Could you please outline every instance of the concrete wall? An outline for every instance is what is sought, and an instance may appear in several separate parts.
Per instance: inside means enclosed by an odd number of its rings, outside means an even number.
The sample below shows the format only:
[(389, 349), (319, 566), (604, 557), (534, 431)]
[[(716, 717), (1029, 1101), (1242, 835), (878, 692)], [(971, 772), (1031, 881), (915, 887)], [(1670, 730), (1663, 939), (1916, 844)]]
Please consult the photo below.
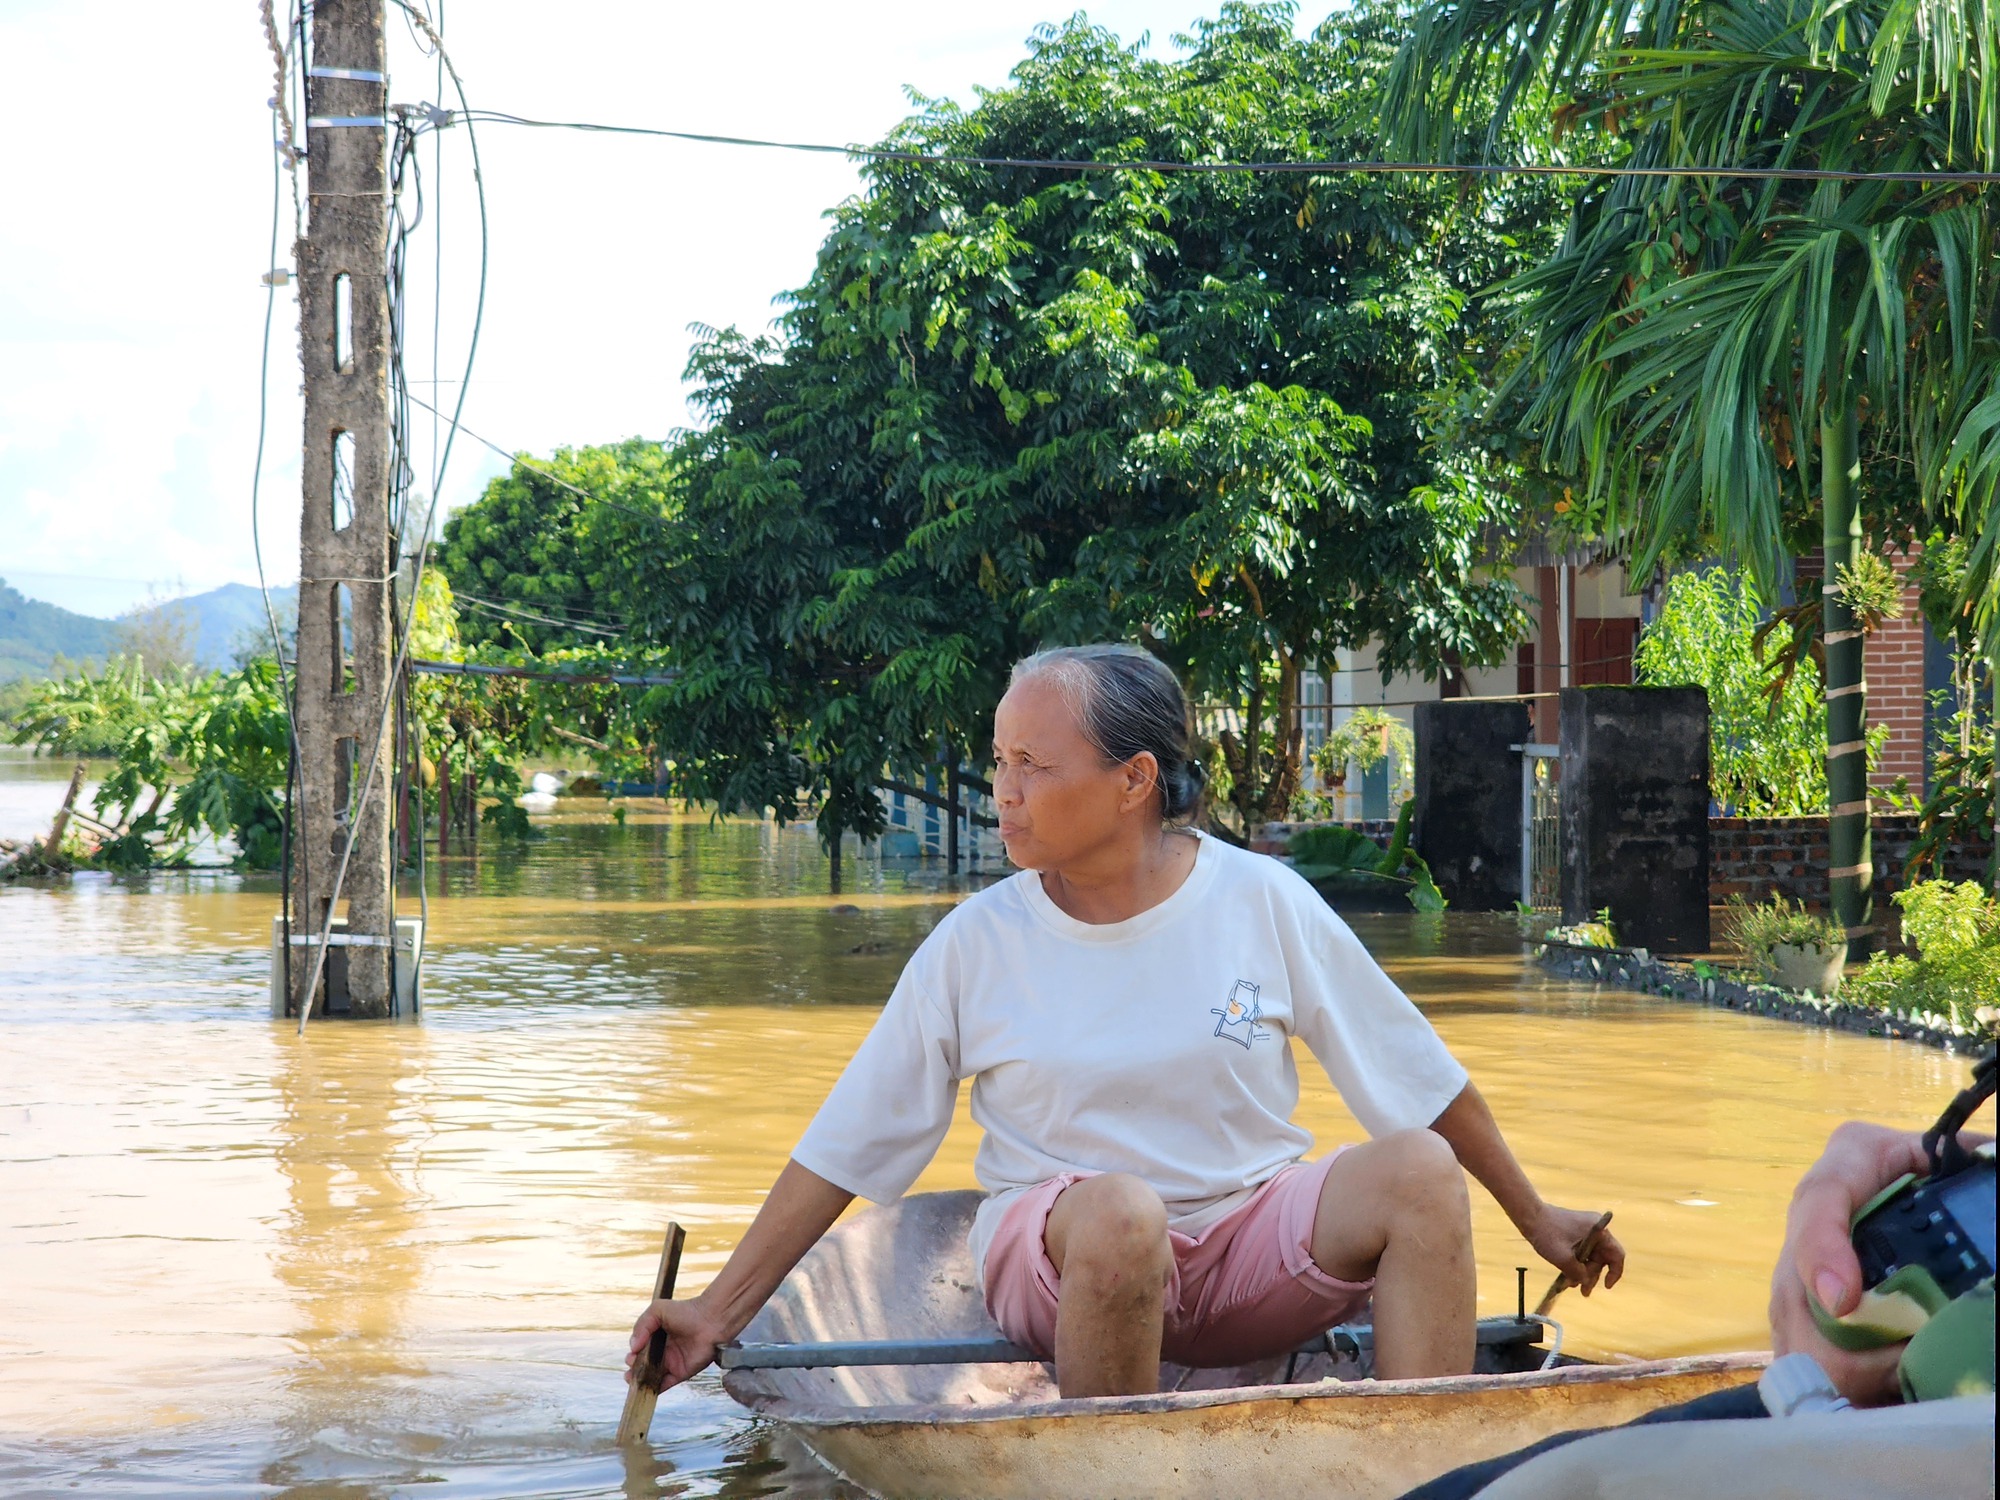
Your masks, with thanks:
[(1524, 703), (1450, 700), (1416, 705), (1416, 764), (1412, 845), (1428, 864), (1435, 881), (1452, 906), (1461, 910), (1500, 911), (1511, 909), (1520, 895), (1520, 859), (1522, 840), (1521, 755), (1511, 747), (1527, 741), (1531, 717)]
[(1706, 692), (1699, 688), (1593, 688), (1568, 688), (1561, 694), (1562, 854), (1562, 909), (1566, 921), (1586, 920), (1608, 906), (1617, 932), (1628, 943), (1661, 951), (1706, 950), (1709, 940), (1708, 843), (1709, 721)]

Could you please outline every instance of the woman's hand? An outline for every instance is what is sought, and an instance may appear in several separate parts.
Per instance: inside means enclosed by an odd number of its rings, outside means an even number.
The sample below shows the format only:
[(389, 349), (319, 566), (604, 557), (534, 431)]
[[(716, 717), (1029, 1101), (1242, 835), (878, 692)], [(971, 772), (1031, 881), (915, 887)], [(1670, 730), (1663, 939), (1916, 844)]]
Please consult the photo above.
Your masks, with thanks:
[(1577, 1258), (1576, 1247), (1594, 1229), (1602, 1215), (1588, 1211), (1567, 1209), (1544, 1203), (1527, 1224), (1520, 1227), (1537, 1253), (1562, 1273), (1570, 1286), (1579, 1286), (1587, 1298), (1602, 1276), (1605, 1287), (1615, 1286), (1622, 1277), (1626, 1254), (1621, 1244), (1608, 1229), (1599, 1233), (1587, 1261)]
[(664, 1391), (684, 1382), (714, 1361), (717, 1345), (731, 1335), (710, 1313), (701, 1297), (685, 1300), (658, 1300), (650, 1304), (635, 1323), (628, 1350), (626, 1380), (632, 1382), (641, 1356), (655, 1332), (664, 1327), (667, 1337), (660, 1390)]
[(1836, 1128), (1824, 1153), (1798, 1183), (1788, 1212), (1785, 1244), (1773, 1275), (1769, 1317), (1775, 1353), (1809, 1353), (1848, 1399), (1859, 1405), (1884, 1404), (1898, 1398), (1896, 1370), (1905, 1344), (1860, 1352), (1841, 1351), (1821, 1335), (1807, 1302), (1807, 1288), (1812, 1288), (1825, 1310), (1840, 1316), (1854, 1309), (1862, 1291), (1860, 1266), (1850, 1239), (1852, 1215), (1860, 1206), (1904, 1173), (1924, 1174), (1930, 1170), (1918, 1135), (1851, 1121)]

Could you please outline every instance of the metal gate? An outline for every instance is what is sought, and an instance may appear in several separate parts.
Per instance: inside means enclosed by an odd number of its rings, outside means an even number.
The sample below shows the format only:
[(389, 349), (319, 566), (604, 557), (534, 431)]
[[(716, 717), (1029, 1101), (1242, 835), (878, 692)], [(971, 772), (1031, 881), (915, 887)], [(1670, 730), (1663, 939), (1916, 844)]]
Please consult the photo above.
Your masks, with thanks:
[(1559, 748), (1554, 745), (1529, 743), (1512, 747), (1522, 753), (1522, 840), (1520, 884), (1524, 904), (1535, 911), (1560, 910), (1560, 818), (1561, 798)]

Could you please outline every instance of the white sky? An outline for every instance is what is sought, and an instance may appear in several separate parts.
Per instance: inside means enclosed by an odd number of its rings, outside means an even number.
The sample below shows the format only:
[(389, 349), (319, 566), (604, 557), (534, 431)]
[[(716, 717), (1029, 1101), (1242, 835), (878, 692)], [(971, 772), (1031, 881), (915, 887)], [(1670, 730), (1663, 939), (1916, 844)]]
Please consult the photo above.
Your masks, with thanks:
[[(0, 0), (0, 141), (0, 496), (0, 576), (28, 595), (107, 616), (147, 597), (256, 580), (249, 514), (270, 205), (270, 63), (253, 0), (185, 5)], [(688, 421), (680, 380), (695, 323), (765, 328), (775, 294), (806, 279), (823, 230), (822, 213), (858, 186), (846, 159), (490, 126), (479, 133), (493, 238), (485, 326), (464, 423), (509, 450), (666, 435)], [(873, 141), (909, 111), (903, 87), (966, 100), (975, 84), (1001, 84), (1034, 25), (1067, 14), (1060, 0), (685, 3), (681, 0), (445, 0), (443, 29), (473, 105), (525, 115), (830, 142)], [(289, 290), (278, 297), (262, 507), (266, 565), (274, 585), (296, 578), (299, 415), (295, 307)], [(462, 130), (444, 132), (442, 376), (456, 380), (469, 324), (478, 237)], [(1128, 40), (1146, 31), (1161, 49), (1213, 0), (1106, 0), (1089, 14)], [(421, 231), (411, 253), (409, 374), (417, 394), (429, 397), (433, 244)], [(434, 76), (391, 11), (392, 100), (434, 98)], [(505, 462), (462, 436), (443, 487), (447, 505), (468, 500)], [(1298, 19), (1303, 31), (1328, 8), (1319, 2)]]

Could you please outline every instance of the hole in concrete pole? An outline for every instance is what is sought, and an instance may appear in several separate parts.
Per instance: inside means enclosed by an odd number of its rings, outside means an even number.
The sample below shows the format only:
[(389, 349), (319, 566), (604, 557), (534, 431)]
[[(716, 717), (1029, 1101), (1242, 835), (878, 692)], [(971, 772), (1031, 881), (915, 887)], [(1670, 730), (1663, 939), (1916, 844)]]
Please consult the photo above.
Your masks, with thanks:
[(332, 465), (332, 525), (335, 531), (345, 530), (354, 519), (354, 482), (355, 442), (352, 432), (336, 431), (333, 438), (331, 461)]
[(336, 372), (349, 375), (354, 371), (352, 288), (350, 274), (344, 272), (336, 274), (333, 285), (334, 339), (333, 359)]
[(357, 686), (352, 666), (354, 614), (351, 593), (345, 584), (335, 585), (333, 604), (333, 677), (343, 693), (353, 693)]
[(351, 823), (353, 811), (351, 803), (354, 790), (358, 741), (352, 737), (338, 737), (335, 742), (334, 770), (335, 774), (334, 803), (336, 809), (335, 826), (336, 838), (333, 852), (338, 852), (340, 843)]

